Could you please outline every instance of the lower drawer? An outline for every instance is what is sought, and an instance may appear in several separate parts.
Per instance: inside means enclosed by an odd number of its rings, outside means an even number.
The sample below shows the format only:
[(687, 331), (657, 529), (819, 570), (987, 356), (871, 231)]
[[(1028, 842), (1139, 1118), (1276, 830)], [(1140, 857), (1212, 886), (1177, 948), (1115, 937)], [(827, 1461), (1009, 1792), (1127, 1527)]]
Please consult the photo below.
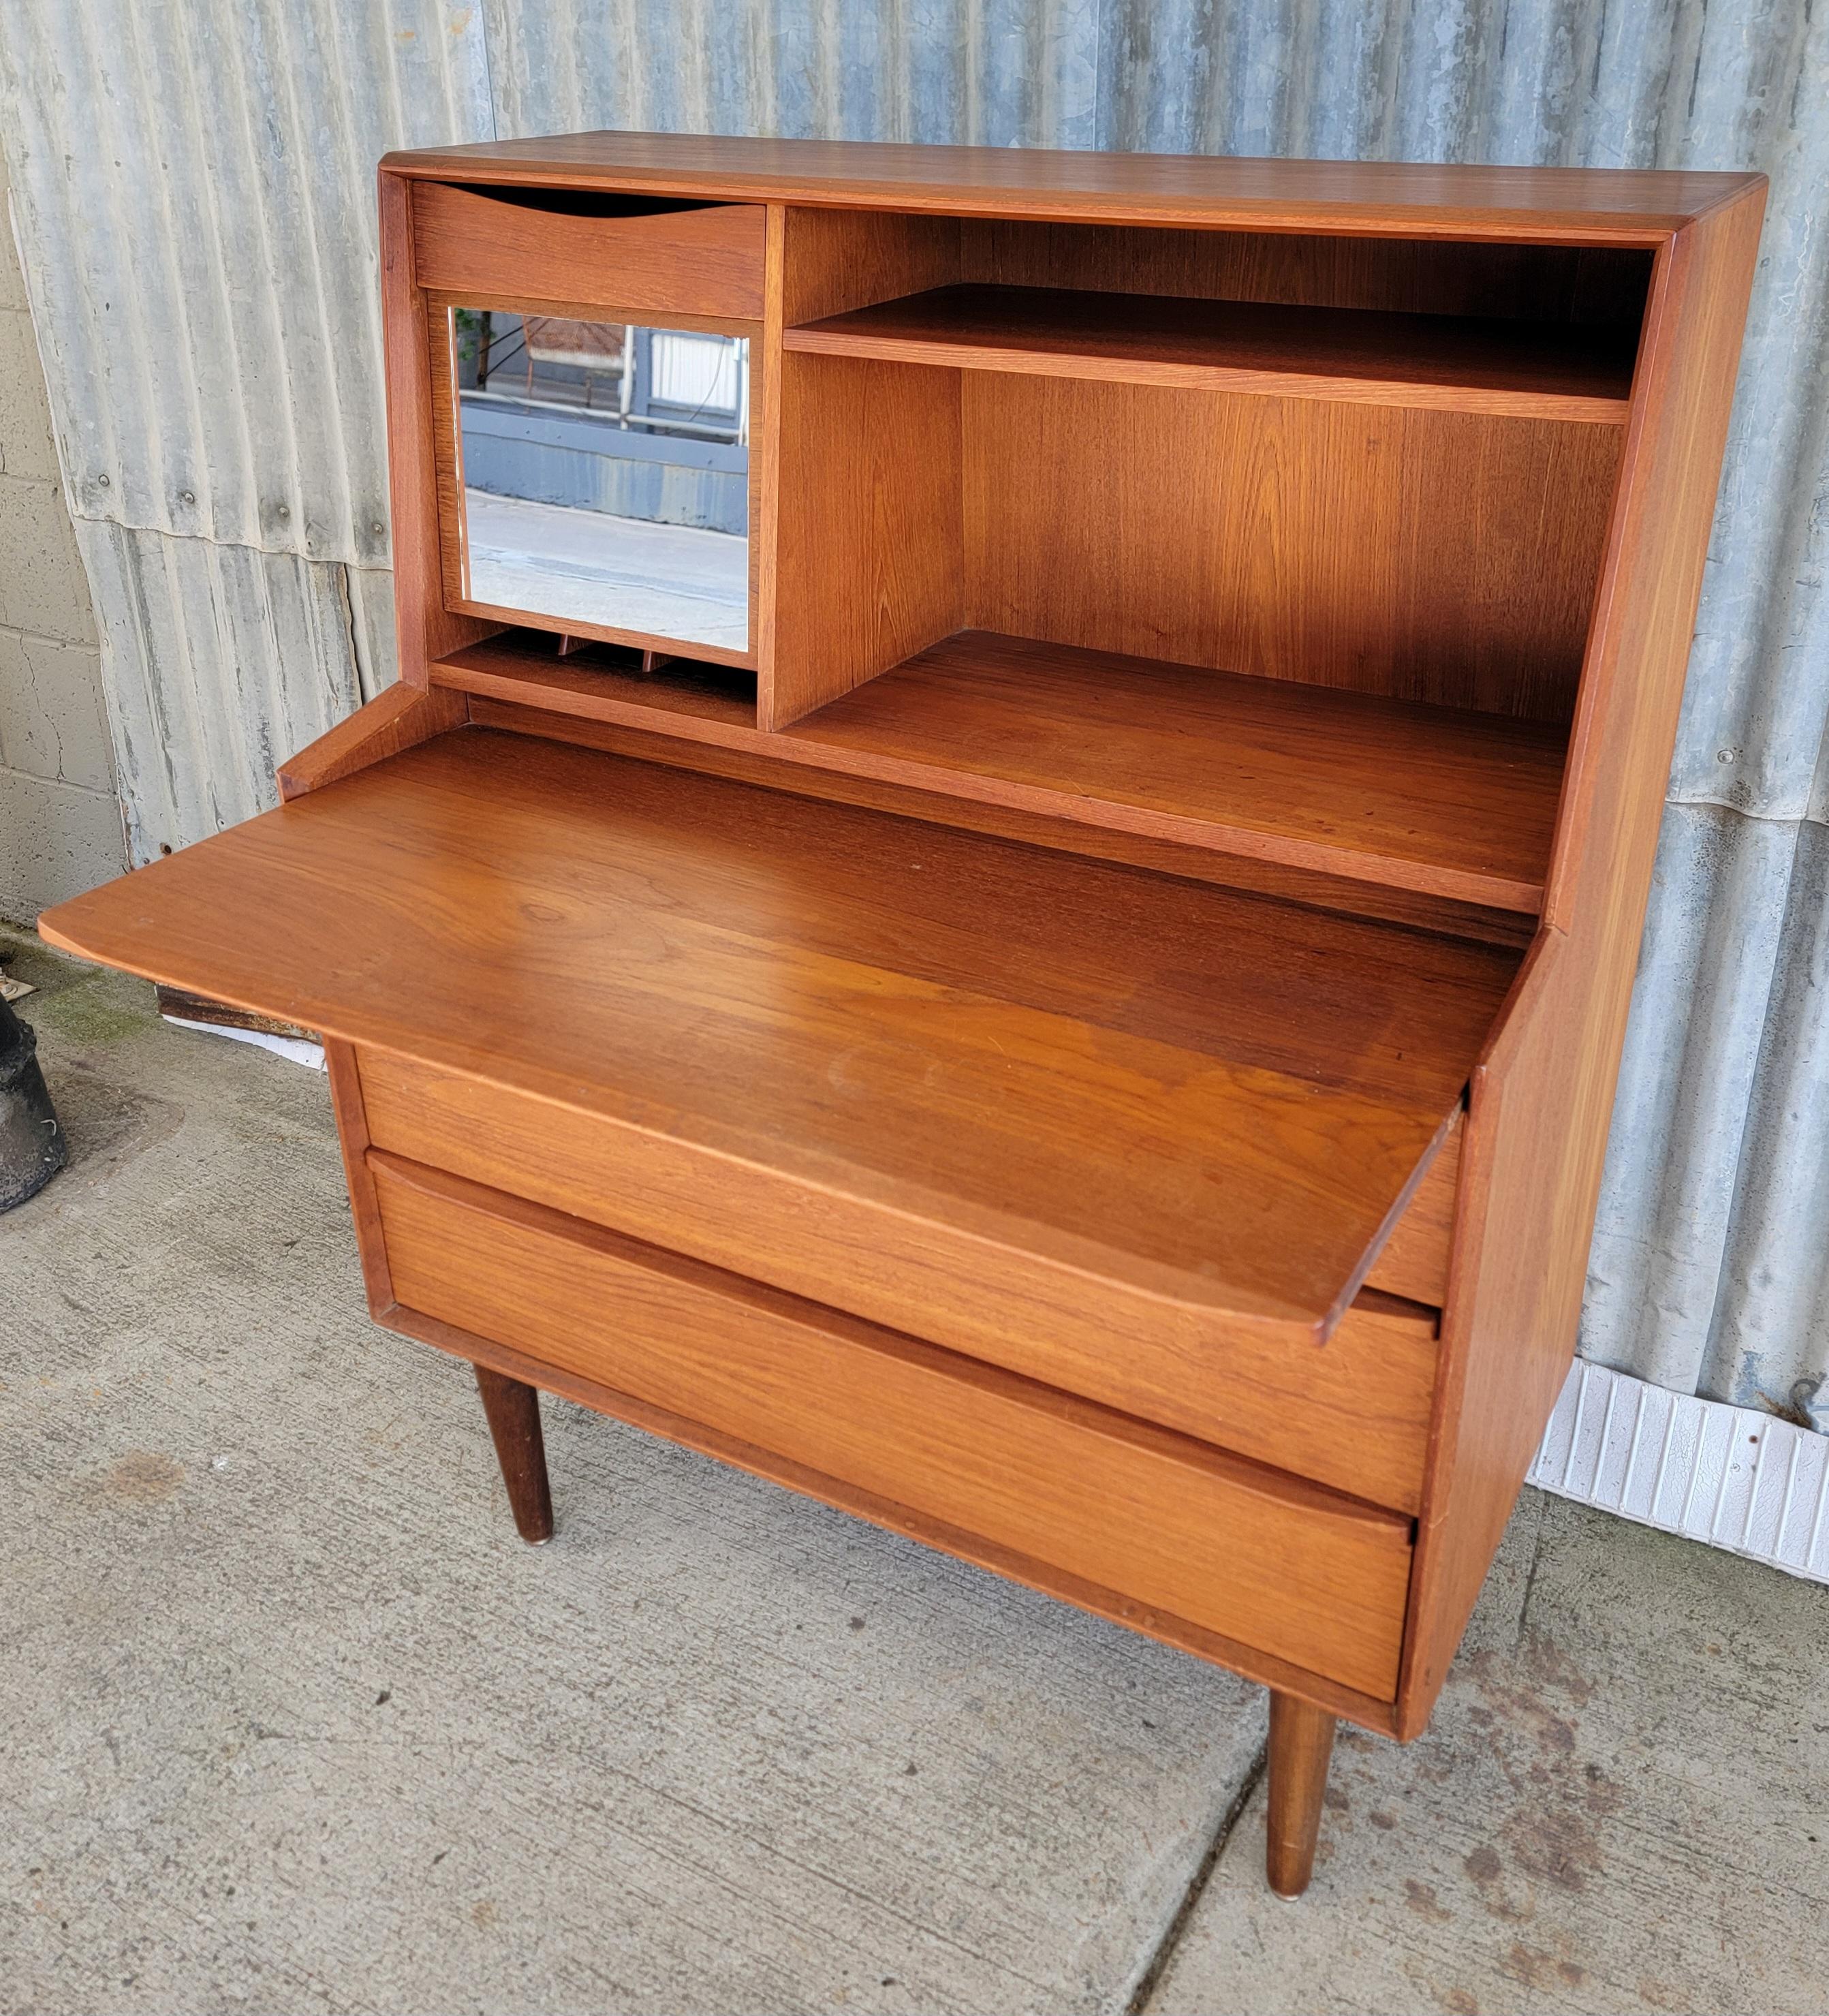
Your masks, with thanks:
[(369, 1156), (394, 1298), (401, 1304), (1136, 1601), (1258, 1649), (1383, 1701), (1394, 1697), (1411, 1553), (1410, 1522), (1236, 1458), (1186, 1437), (460, 1179), (372, 1150)]
[(1041, 1265), (877, 1205), (872, 1200), (385, 1051), (364, 1048), (358, 1064), (366, 1132), (374, 1146), (536, 1202), (938, 1344), (1399, 1511), (1419, 1509), (1438, 1352), (1434, 1311), (1366, 1295), (1345, 1312), (1324, 1345), (1205, 1318), (1212, 1313)]

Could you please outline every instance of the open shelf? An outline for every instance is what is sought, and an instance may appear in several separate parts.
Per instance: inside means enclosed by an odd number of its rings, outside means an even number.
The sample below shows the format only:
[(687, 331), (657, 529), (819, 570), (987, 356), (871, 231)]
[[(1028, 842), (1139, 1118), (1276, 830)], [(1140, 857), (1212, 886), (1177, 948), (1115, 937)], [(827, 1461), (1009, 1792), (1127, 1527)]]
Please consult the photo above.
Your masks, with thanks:
[(861, 767), (1015, 806), (1514, 912), (1539, 910), (1562, 772), (1566, 731), (1546, 724), (965, 631), (829, 704), (776, 738), (780, 743), (840, 751)]
[(788, 350), (972, 369), (1616, 424), (1625, 421), (1637, 332), (1592, 326), (1019, 286), (967, 285), (939, 288), (787, 328), (783, 340)]
[(433, 667), (434, 684), (496, 700), (535, 705), (555, 713), (678, 732), (682, 722), (753, 731), (756, 716), (754, 674), (687, 657), (670, 659), (649, 672), (640, 670), (641, 652), (613, 646), (590, 646), (560, 657), (540, 632), (509, 632), (466, 648)]
[(756, 729), (753, 709), (707, 668), (675, 664), (651, 678), (589, 670), (492, 639), (434, 665), (435, 683), (559, 715), (608, 722), (970, 801), (1529, 916), (1540, 909), (1567, 736), (1561, 727), (967, 630), (929, 649), (778, 733)]

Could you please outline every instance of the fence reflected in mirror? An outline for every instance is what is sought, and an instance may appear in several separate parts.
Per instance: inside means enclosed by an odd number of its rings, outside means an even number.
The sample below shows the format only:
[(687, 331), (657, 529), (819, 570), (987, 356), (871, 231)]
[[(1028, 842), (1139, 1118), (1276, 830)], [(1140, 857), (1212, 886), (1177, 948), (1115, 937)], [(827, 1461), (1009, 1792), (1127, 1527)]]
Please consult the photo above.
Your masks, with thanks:
[(748, 342), (714, 333), (454, 307), (448, 311), (455, 394), (455, 445), (464, 600), (585, 634), (622, 632), (740, 653), (748, 647)]

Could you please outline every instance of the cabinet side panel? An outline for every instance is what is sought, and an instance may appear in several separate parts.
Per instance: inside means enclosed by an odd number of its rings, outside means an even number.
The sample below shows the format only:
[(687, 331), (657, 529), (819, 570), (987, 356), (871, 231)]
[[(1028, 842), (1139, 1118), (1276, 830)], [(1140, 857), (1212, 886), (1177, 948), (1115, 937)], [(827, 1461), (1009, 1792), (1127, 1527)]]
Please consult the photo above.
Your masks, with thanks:
[(1546, 926), (1472, 1089), (1435, 1435), (1424, 1505), (1399, 1716), (1402, 1734), (1420, 1730), (1438, 1692), (1572, 1356), (1620, 1053), (1719, 478), (1763, 202), (1761, 188), (1683, 230), (1661, 253), (1620, 492), (1581, 697), (1548, 898)]
[(383, 171), (379, 178), (383, 312), (392, 543), (399, 671), (404, 682), (422, 688), (428, 685), (430, 661), (492, 633), (502, 626), (448, 612), (444, 599), (433, 405), (433, 358), (422, 295), (413, 270), (412, 184)]
[(469, 718), (468, 696), (441, 688), (421, 689), (401, 683), (387, 689), (282, 765), (276, 773), (281, 801), (288, 803), (414, 746), (433, 736), (463, 726)]
[(1053, 642), (1557, 722), (1571, 717), (1615, 486), (1621, 431), (1611, 427), (1001, 373), (963, 373), (965, 527), (969, 620), (974, 627)]

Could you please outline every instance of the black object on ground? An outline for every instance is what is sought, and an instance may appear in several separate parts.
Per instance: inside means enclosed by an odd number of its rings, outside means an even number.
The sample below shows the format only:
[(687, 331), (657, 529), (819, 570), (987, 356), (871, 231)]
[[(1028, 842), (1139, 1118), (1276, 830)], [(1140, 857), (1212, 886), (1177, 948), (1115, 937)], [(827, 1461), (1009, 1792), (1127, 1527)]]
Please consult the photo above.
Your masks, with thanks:
[(35, 1054), (36, 1039), (32, 1028), (21, 1021), (7, 1003), (0, 1000), (0, 1213), (31, 1197), (64, 1165), (67, 1157), (65, 1140)]

